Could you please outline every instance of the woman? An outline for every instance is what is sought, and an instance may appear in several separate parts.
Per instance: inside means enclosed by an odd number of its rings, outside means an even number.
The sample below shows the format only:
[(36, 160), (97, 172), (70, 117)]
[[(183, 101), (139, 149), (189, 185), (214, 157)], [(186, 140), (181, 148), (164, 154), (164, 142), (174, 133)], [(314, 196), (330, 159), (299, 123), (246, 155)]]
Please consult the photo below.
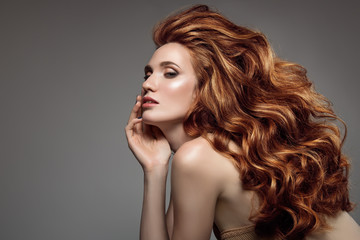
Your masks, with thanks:
[[(130, 148), (144, 170), (144, 195), (140, 234), (140, 239), (196, 239), (209, 239), (213, 227), (216, 236), (221, 239), (360, 239), (359, 227), (347, 212), (352, 209), (348, 192), (348, 161), (341, 151), (342, 142), (338, 128), (330, 122), (338, 119), (324, 97), (314, 91), (305, 71), (301, 66), (281, 60), (275, 57), (266, 39), (262, 34), (234, 24), (218, 13), (210, 10), (207, 6), (199, 5), (169, 17), (155, 27), (153, 35), (154, 41), (158, 47), (145, 69), (145, 80), (142, 86), (142, 95), (138, 96), (125, 130)], [(171, 176), (171, 197), (168, 209), (165, 215), (165, 192), (170, 156), (174, 151)]]

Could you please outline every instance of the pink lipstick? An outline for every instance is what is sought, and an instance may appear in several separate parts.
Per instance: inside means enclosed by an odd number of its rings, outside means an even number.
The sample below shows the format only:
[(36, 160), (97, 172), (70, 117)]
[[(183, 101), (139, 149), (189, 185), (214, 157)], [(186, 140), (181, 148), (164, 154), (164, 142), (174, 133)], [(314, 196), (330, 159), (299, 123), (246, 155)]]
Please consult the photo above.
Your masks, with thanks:
[(146, 96), (144, 98), (143, 96), (142, 102), (142, 106), (143, 108), (155, 106), (155, 105), (159, 103), (154, 99), (150, 97)]

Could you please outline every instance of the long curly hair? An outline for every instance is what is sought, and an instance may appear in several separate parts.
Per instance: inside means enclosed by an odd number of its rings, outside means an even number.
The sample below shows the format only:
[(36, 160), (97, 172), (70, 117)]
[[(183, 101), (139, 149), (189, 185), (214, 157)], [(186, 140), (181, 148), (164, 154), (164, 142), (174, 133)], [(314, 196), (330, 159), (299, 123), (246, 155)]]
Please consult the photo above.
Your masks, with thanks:
[[(153, 40), (158, 47), (171, 42), (177, 42), (187, 47), (192, 57), (192, 63), (197, 75), (197, 97), (183, 122), (185, 130), (190, 136), (203, 136), (210, 142), (215, 150), (232, 159), (240, 174), (244, 189), (255, 191), (260, 201), (260, 206), (250, 218), (255, 223), (258, 234), (269, 236), (277, 235), (287, 239), (300, 239), (315, 230), (328, 228), (324, 216), (333, 216), (341, 210), (350, 211), (353, 207), (349, 200), (348, 183), (349, 162), (341, 150), (346, 133), (346, 126), (334, 113), (328, 100), (323, 96), (315, 91), (302, 66), (276, 58), (264, 34), (236, 25), (217, 12), (209, 9), (206, 5), (197, 5), (170, 16), (155, 26), (153, 33)], [(240, 152), (234, 152), (228, 147), (231, 140), (241, 148)], [(341, 137), (337, 122), (343, 123), (345, 130), (345, 135)], [(213, 138), (208, 138), (207, 133), (212, 133)]]

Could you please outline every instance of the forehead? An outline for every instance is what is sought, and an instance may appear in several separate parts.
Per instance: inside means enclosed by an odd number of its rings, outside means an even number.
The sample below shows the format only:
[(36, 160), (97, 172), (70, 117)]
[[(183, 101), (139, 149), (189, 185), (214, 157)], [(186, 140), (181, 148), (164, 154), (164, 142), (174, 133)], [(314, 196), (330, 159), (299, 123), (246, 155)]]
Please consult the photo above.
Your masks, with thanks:
[(175, 63), (181, 67), (192, 67), (191, 64), (191, 56), (188, 49), (184, 46), (178, 43), (167, 43), (156, 50), (150, 60), (149, 63), (150, 66), (155, 66), (165, 61), (170, 61)]

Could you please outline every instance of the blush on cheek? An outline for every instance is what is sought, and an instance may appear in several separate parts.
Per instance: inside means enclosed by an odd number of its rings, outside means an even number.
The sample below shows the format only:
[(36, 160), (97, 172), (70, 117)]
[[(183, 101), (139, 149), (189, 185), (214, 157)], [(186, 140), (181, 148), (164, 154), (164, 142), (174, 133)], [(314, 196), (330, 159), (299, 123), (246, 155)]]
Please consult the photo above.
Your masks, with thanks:
[(182, 80), (178, 81), (175, 81), (170, 83), (168, 87), (170, 91), (171, 90), (174, 91), (178, 91), (185, 87), (186, 89), (186, 82)]
[(179, 79), (170, 83), (169, 84), (167, 88), (168, 91), (171, 91), (171, 94), (178, 94), (183, 96), (184, 97), (185, 97), (187, 93), (192, 92), (195, 88), (195, 80), (186, 78), (181, 78), (183, 79)]

